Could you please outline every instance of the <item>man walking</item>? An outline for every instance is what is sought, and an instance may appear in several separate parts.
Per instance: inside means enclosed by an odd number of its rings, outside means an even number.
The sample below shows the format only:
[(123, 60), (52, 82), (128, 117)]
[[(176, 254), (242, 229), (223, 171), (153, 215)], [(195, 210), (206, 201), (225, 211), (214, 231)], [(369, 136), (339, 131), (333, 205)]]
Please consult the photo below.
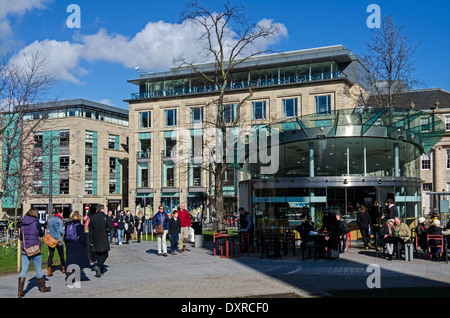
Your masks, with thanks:
[(101, 277), (104, 272), (104, 264), (108, 256), (108, 251), (110, 250), (109, 237), (109, 233), (112, 229), (112, 225), (109, 219), (105, 213), (105, 209), (104, 205), (99, 204), (101, 205), (97, 205), (96, 213), (91, 216), (89, 226), (89, 232), (91, 247), (92, 252), (94, 252), (96, 256), (96, 263), (94, 269), (96, 273), (95, 277)]
[(191, 221), (189, 212), (185, 209), (185, 204), (181, 203), (178, 210), (178, 218), (180, 219), (181, 225), (181, 230), (178, 242), (178, 245), (179, 253), (182, 253), (186, 251), (186, 244), (188, 240), (189, 234), (189, 229), (191, 226)]

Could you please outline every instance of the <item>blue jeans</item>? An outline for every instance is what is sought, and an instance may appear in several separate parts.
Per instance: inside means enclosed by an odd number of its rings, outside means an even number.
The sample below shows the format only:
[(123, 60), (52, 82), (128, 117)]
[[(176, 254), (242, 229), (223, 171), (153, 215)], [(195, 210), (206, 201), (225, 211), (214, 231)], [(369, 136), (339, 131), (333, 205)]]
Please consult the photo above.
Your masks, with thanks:
[(27, 273), (30, 262), (30, 259), (33, 260), (33, 264), (36, 272), (36, 278), (38, 279), (43, 277), (42, 268), (42, 255), (40, 254), (30, 257), (27, 256), (22, 254), (21, 257), (22, 266), (21, 271), (19, 275), (19, 277), (26, 277), (26, 273)]
[(178, 247), (179, 234), (177, 233), (175, 234), (170, 234), (171, 251), (173, 254), (176, 250), (177, 251), (179, 252)]
[(118, 242), (121, 243), (123, 238), (124, 233), (124, 229), (117, 229), (118, 237)]

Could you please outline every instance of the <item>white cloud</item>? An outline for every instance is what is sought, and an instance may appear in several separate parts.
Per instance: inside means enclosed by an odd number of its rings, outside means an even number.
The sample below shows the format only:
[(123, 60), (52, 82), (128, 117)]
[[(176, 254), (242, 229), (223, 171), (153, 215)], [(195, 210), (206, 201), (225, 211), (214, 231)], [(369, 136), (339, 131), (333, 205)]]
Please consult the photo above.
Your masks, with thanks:
[[(19, 54), (29, 53), (37, 50), (48, 59), (48, 71), (58, 79), (77, 83), (81, 83), (78, 77), (88, 72), (80, 67), (80, 61), (85, 60), (90, 62), (101, 61), (107, 61), (121, 64), (125, 67), (132, 68), (138, 66), (145, 71), (160, 71), (169, 69), (173, 64), (173, 60), (182, 55), (188, 61), (200, 62), (197, 58), (201, 56), (203, 52), (202, 47), (197, 40), (204, 29), (196, 27), (188, 21), (180, 24), (173, 24), (162, 21), (150, 22), (139, 32), (131, 38), (118, 34), (110, 34), (104, 29), (99, 30), (96, 34), (82, 36), (78, 38), (79, 43), (62, 42), (54, 40), (36, 41), (23, 49)], [(276, 37), (269, 39), (259, 39), (255, 44), (256, 50), (264, 50), (287, 35), (287, 28), (279, 22), (274, 24), (272, 20), (264, 19), (259, 22), (263, 26), (276, 25), (279, 29), (279, 33)], [(236, 33), (232, 30), (228, 30), (227, 37), (227, 43), (234, 43)]]
[(73, 44), (67, 41), (46, 40), (42, 41), (36, 41), (27, 46), (12, 58), (11, 63), (19, 63), (25, 57), (33, 55), (35, 52), (39, 52), (41, 58), (45, 59), (45, 71), (56, 79), (59, 80), (72, 82), (77, 84), (81, 84), (80, 80), (76, 77), (86, 74), (88, 72), (81, 67), (80, 66), (80, 61), (82, 54), (84, 48), (82, 44)]

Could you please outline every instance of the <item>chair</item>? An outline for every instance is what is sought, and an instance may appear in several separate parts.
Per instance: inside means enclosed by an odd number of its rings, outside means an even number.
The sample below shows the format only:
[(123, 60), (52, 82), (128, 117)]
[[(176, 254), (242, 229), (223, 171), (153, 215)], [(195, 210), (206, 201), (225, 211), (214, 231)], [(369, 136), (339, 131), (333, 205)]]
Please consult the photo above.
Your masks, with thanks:
[(288, 248), (291, 246), (293, 250), (293, 254), (295, 257), (296, 251), (296, 241), (295, 234), (294, 230), (288, 230), (290, 229), (286, 230), (285, 230), (284, 234), (280, 239), (280, 240), (283, 245), (284, 253), (285, 257), (288, 253)]
[(443, 257), (445, 251), (445, 255), (446, 253), (444, 241), (444, 236), (442, 235), (427, 235), (427, 257), (431, 259), (432, 257), (433, 259), (433, 254), (438, 254), (438, 257), (441, 258)]
[[(249, 233), (241, 232), (240, 235), (239, 242), (234, 242), (233, 245), (233, 255), (237, 252), (238, 257), (243, 255), (243, 249), (242, 249), (245, 245), (247, 248), (247, 253), (249, 257), (250, 255), (250, 235)], [(237, 247), (237, 249), (234, 248)]]
[(220, 238), (220, 235), (224, 233), (213, 233), (213, 244), (214, 256), (216, 256), (216, 246), (219, 246), (220, 248), (221, 255), (223, 255), (223, 248), (225, 244), (224, 240)]

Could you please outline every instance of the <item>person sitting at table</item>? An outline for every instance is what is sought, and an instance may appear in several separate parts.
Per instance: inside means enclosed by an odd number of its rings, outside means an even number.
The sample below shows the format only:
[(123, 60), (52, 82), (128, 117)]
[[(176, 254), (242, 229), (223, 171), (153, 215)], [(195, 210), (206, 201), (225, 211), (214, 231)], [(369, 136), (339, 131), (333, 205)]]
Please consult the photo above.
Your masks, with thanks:
[(444, 240), (445, 238), (447, 244), (447, 248), (450, 248), (450, 242), (449, 238), (450, 232), (450, 221), (448, 221), (445, 228), (441, 232), (444, 237)]
[(330, 213), (328, 209), (325, 209), (323, 214), (322, 221), (322, 226), (320, 229), (321, 232), (328, 231), (330, 230), (330, 227), (334, 221), (335, 217), (334, 215)]
[[(442, 235), (442, 227), (440, 221), (437, 219), (435, 219), (430, 225), (430, 226), (428, 230), (428, 235)], [(439, 255), (440, 253), (440, 248), (432, 247), (430, 249), (430, 253)], [(434, 245), (436, 245), (438, 242), (435, 241), (437, 240), (431, 239), (430, 240), (429, 244)]]
[(403, 223), (399, 217), (395, 217), (394, 220), (394, 229), (397, 234), (397, 236), (401, 238), (403, 242), (403, 243), (410, 242), (411, 242), (411, 231), (408, 226), (407, 224)]
[(247, 248), (252, 244), (253, 240), (253, 233), (254, 227), (250, 214), (246, 211), (244, 207), (240, 207), (239, 209), (240, 219), (240, 228), (242, 232), (246, 232), (249, 233), (249, 242), (245, 242), (243, 243), (248, 243), (248, 245), (244, 244), (242, 252), (247, 254)]
[(392, 258), (394, 251), (395, 236), (394, 227), (394, 219), (389, 219), (386, 223), (382, 225), (379, 232), (383, 242), (385, 245), (388, 252), (388, 260), (392, 260)]
[(306, 244), (308, 240), (308, 234), (312, 231), (316, 231), (316, 227), (314, 222), (312, 220), (311, 214), (306, 217), (306, 221), (296, 228), (300, 235), (301, 241), (300, 247), (304, 249), (306, 248)]
[(341, 240), (343, 235), (346, 234), (344, 231), (345, 224), (344, 224), (342, 219), (340, 213), (335, 213), (337, 214), (332, 214), (329, 227), (329, 237), (327, 242), (328, 252), (328, 257), (333, 259), (337, 259), (339, 257), (339, 253), (341, 249)]
[(419, 247), (424, 251), (428, 250), (427, 249), (427, 233), (426, 220), (424, 217), (420, 217), (418, 220), (418, 226), (416, 227), (417, 241)]

